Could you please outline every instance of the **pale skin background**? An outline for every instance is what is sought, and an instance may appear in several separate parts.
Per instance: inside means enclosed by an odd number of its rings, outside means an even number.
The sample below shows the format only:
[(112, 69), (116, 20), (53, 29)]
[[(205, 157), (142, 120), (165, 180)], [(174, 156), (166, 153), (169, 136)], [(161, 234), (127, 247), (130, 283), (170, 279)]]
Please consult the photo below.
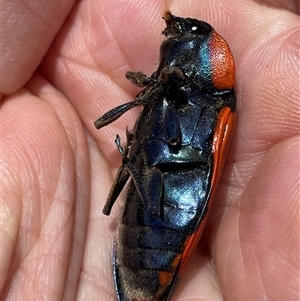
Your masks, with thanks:
[(2, 95), (1, 118), (1, 254), (0, 273), (2, 300), (116, 300), (112, 278), (112, 246), (121, 205), (119, 200), (108, 218), (101, 211), (121, 158), (113, 142), (117, 132), (124, 139), (125, 125), (132, 125), (140, 110), (133, 110), (111, 125), (99, 131), (94, 128), (93, 121), (109, 109), (132, 99), (139, 90), (125, 79), (124, 74), (127, 70), (143, 71), (149, 75), (156, 69), (164, 22), (160, 17), (167, 8), (176, 15), (198, 18), (209, 22), (228, 41), (236, 61), (236, 81), (238, 121), (220, 185), (203, 238), (191, 260), (174, 296), (173, 301), (186, 300), (266, 301), (299, 300), (299, 99), (300, 41), (299, 18), (299, 1), (277, 0), (261, 1), (239, 0), (164, 1), (154, 0), (85, 0), (79, 1), (63, 0), (1, 0), (1, 89)]

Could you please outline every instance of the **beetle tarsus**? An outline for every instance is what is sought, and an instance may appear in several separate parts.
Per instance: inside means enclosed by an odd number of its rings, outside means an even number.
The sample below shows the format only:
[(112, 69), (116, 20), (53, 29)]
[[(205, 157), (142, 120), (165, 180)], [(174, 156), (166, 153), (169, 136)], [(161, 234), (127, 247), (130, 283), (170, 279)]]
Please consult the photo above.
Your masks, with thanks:
[(123, 158), (124, 154), (124, 150), (122, 146), (121, 145), (121, 140), (119, 135), (117, 134), (116, 136), (115, 143), (117, 147), (119, 152), (122, 156)]
[(153, 81), (154, 80), (150, 77), (149, 77), (142, 72), (138, 71), (139, 72), (131, 71), (127, 71), (125, 75), (128, 80), (133, 84), (136, 86), (140, 87), (144, 87), (148, 85), (149, 83)]

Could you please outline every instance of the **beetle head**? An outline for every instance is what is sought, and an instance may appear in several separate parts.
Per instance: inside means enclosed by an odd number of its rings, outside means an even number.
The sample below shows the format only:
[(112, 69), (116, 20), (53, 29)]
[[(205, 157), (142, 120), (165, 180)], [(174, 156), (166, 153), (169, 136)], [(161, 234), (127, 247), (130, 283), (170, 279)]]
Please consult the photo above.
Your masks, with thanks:
[(168, 38), (170, 38), (188, 34), (197, 35), (203, 35), (207, 36), (213, 32), (214, 30), (212, 26), (205, 22), (197, 20), (198, 19), (188, 18), (183, 18), (172, 15), (170, 11), (166, 11), (163, 16), (163, 18), (165, 21), (167, 26), (163, 32), (161, 33), (163, 34)]

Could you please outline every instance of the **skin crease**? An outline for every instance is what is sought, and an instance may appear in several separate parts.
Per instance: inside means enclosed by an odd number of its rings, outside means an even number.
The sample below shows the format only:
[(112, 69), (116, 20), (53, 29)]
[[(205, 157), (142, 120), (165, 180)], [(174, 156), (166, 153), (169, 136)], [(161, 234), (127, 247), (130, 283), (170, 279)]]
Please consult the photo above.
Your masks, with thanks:
[(121, 202), (117, 202), (108, 218), (101, 212), (117, 168), (121, 160), (113, 141), (117, 132), (124, 141), (126, 125), (131, 127), (139, 113), (138, 109), (132, 110), (114, 123), (97, 132), (92, 122), (108, 110), (122, 103), (132, 100), (139, 89), (126, 81), (124, 74), (126, 70), (142, 71), (149, 75), (157, 68), (159, 47), (163, 37), (159, 35), (165, 26), (161, 16), (167, 8), (177, 16), (198, 18), (209, 22), (228, 42), (235, 58), (238, 120), (220, 184), (203, 237), (189, 264), (172, 300), (280, 301), (285, 300), (299, 300), (299, 98), (299, 45), (299, 1), (252, 1), (248, 0), (156, 1), (115, 0), (51, 1), (17, 1), (1, 0), (2, 31), (1, 80), (2, 103), (1, 110), (1, 196), (0, 211), (1, 263), (0, 268), (1, 300), (116, 300), (112, 278), (112, 248)]

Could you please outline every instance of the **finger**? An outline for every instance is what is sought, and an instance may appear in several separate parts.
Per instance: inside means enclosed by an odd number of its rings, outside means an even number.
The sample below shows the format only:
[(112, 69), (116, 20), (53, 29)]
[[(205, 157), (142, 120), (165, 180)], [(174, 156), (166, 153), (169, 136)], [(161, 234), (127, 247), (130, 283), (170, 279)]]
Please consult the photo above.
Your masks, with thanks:
[(260, 4), (264, 4), (264, 5), (287, 10), (296, 14), (299, 14), (300, 10), (300, 2), (297, 0), (255, 0)]
[(286, 300), (296, 300), (298, 295), (298, 280), (299, 262), (298, 258), (299, 244), (299, 199), (300, 167), (299, 148), (300, 142), (299, 138), (291, 138), (273, 147), (259, 164), (250, 181), (247, 189), (241, 196), (240, 201), (232, 205), (228, 210), (222, 221), (217, 237), (215, 257), (216, 266), (220, 276), (221, 286), (227, 300), (254, 300), (258, 298), (277, 301)]
[(43, 58), (58, 31), (76, 0), (70, 0), (64, 1), (56, 0), (50, 1), (46, 0), (26, 1), (16, 1), (4, 0), (1, 4), (1, 22), (2, 26), (1, 45), (1, 88), (0, 92), (3, 94), (10, 94), (16, 91), (26, 83)]
[(1, 182), (0, 210), (1, 214), (0, 233), (2, 238), (1, 243), (1, 265), (0, 274), (3, 296), (9, 295), (12, 300), (63, 300), (62, 294), (72, 296), (68, 299), (73, 301), (79, 274), (85, 238), (89, 197), (89, 178), (88, 157), (85, 138), (80, 120), (63, 95), (54, 89), (39, 76), (34, 75), (27, 85), (30, 92), (24, 89), (5, 100), (1, 108), (1, 119), (2, 131), (1, 142), (2, 148), (1, 165), (3, 176)]

